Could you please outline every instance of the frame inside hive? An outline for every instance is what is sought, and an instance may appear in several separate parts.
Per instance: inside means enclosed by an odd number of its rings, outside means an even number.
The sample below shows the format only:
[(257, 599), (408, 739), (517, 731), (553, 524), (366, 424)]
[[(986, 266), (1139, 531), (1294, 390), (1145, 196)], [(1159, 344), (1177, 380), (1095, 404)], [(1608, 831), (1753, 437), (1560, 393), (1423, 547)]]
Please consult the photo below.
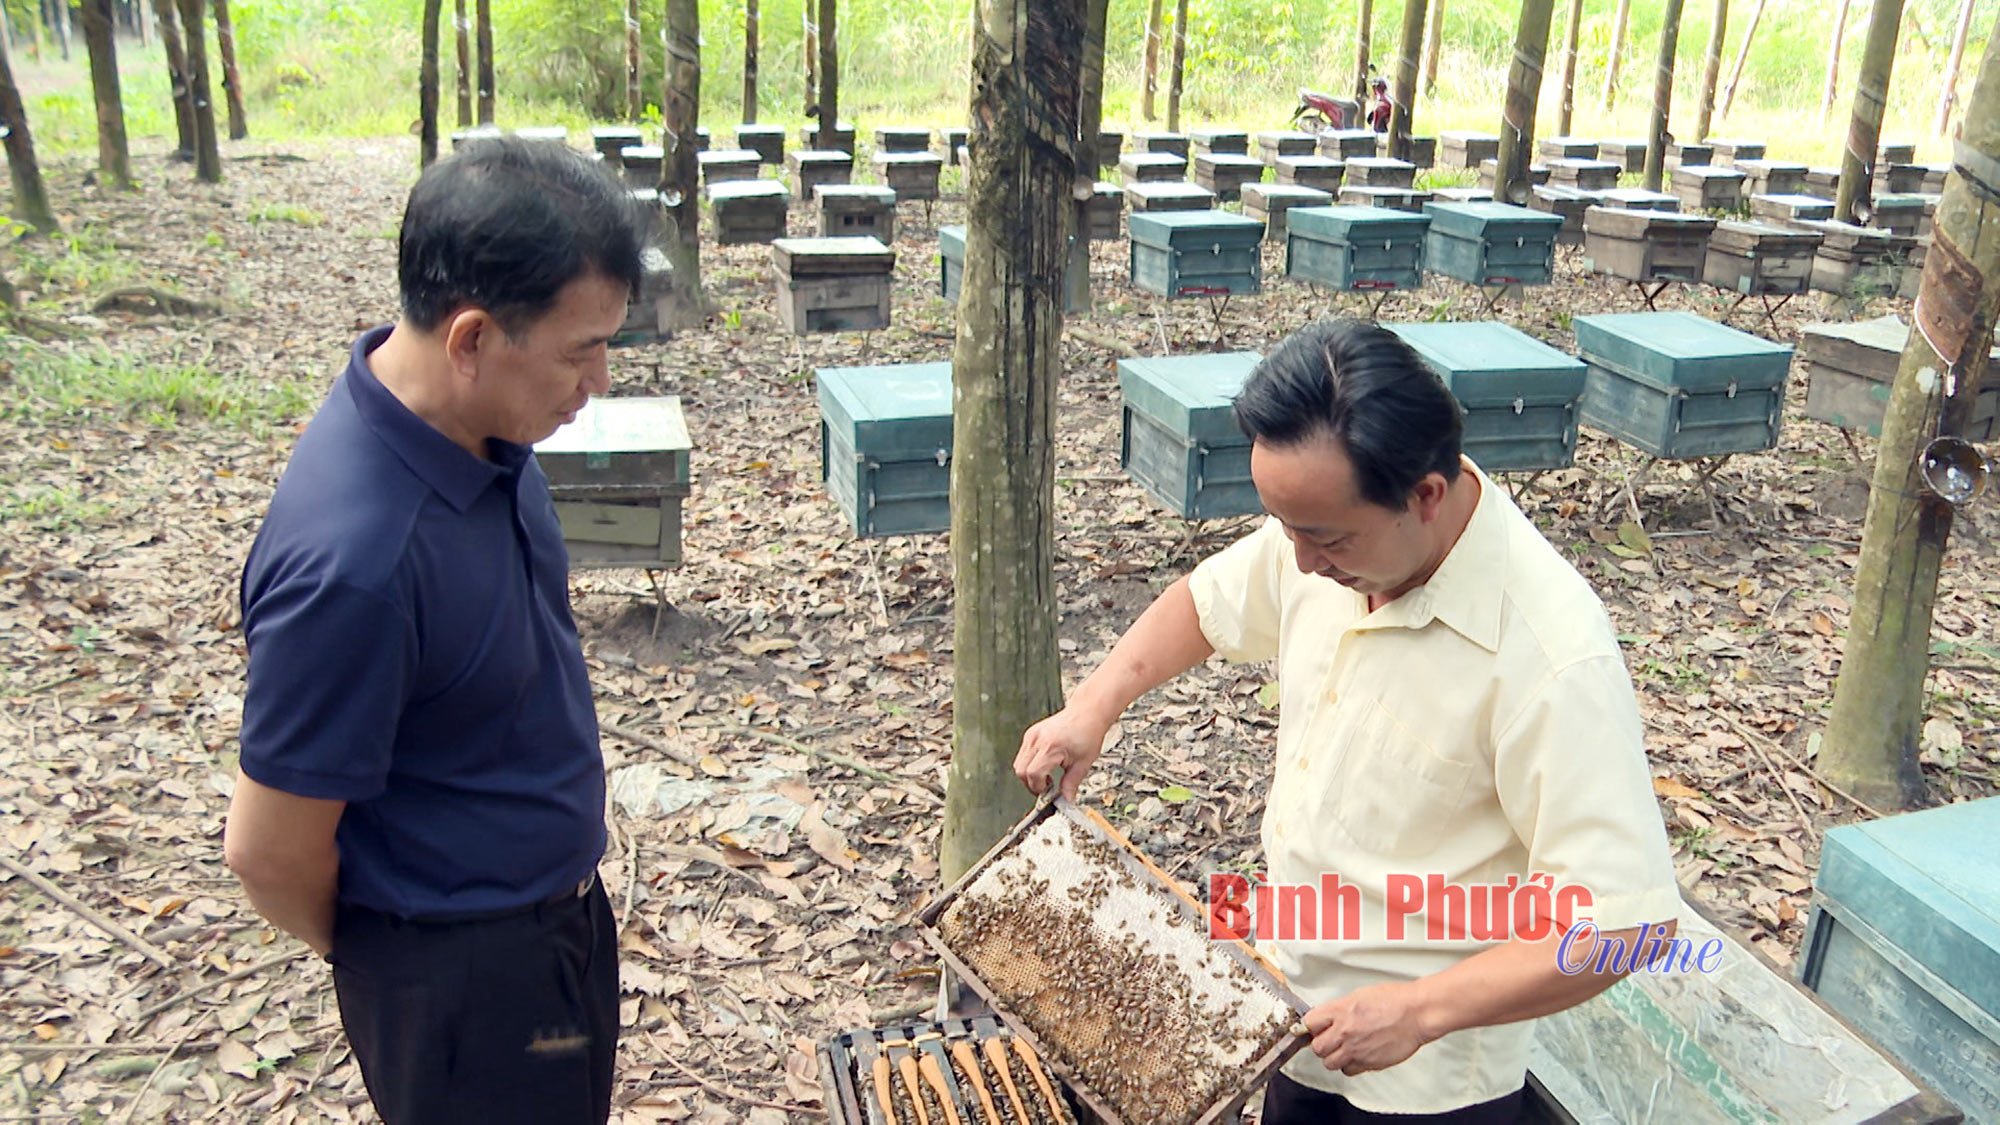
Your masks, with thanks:
[(1032, 812), (920, 916), (924, 934), (943, 960), (1058, 1072), (1086, 1104), (1108, 1123), (1209, 1125), (1226, 1119), (1306, 1041), (1291, 1030), (1308, 1007), (1261, 956), (1243, 942), (1210, 939), (1205, 911), (1099, 815), (1059, 797)]

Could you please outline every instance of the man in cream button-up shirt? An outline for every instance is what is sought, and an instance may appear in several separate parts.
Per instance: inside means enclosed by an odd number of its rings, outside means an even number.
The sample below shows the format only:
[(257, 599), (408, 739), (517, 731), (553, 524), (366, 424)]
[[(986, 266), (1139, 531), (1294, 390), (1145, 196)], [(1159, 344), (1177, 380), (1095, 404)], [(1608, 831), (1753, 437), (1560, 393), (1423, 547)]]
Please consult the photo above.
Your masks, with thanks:
[[(1038, 792), (1059, 767), (1072, 797), (1114, 720), (1138, 696), (1215, 653), (1233, 661), (1277, 661), (1281, 716), (1262, 839), (1272, 885), (1347, 888), (1332, 933), (1280, 933), (1262, 945), (1313, 1009), (1305, 1022), (1313, 1038), (1266, 1092), (1266, 1125), (1376, 1119), (1469, 1123), (1511, 1121), (1520, 1108), (1533, 1017), (1569, 1008), (1614, 983), (1617, 972), (1565, 972), (1556, 957), (1563, 926), (1587, 918), (1598, 940), (1635, 939), (1642, 924), (1672, 923), (1680, 902), (1646, 764), (1632, 688), (1608, 620), (1596, 595), (1505, 495), (1460, 453), (1460, 413), (1448, 390), (1397, 337), (1375, 325), (1345, 320), (1311, 326), (1283, 342), (1248, 380), (1235, 410), (1253, 439), (1252, 475), (1271, 519), (1166, 590), (1059, 712), (1027, 732), (1015, 769)], [(1484, 887), (1540, 889), (1499, 901), (1534, 905), (1536, 917), (1500, 908)], [(1587, 960), (1581, 941), (1569, 967)]]

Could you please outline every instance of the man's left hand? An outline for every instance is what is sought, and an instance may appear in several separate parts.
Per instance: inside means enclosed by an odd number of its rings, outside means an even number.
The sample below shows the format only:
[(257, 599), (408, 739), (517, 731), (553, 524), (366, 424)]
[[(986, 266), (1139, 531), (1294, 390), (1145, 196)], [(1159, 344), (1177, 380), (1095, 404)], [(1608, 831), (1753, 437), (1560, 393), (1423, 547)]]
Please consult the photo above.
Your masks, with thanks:
[(1419, 991), (1414, 984), (1397, 982), (1369, 986), (1317, 1006), (1307, 1013), (1303, 1022), (1312, 1037), (1311, 1048), (1328, 1070), (1339, 1070), (1351, 1076), (1399, 1065), (1429, 1040), (1418, 1020)]

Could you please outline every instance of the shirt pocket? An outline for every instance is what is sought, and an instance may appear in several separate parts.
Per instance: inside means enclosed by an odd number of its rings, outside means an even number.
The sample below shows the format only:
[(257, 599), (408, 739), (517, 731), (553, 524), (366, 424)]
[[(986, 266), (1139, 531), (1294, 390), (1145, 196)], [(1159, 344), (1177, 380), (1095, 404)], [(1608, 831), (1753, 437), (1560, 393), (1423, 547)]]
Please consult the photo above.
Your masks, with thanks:
[(1431, 854), (1441, 840), (1449, 836), (1458, 817), (1464, 812), (1475, 770), (1469, 762), (1445, 757), (1377, 702), (1373, 702), (1333, 734), (1339, 751), (1331, 783), (1332, 828), (1369, 852), (1411, 860)]

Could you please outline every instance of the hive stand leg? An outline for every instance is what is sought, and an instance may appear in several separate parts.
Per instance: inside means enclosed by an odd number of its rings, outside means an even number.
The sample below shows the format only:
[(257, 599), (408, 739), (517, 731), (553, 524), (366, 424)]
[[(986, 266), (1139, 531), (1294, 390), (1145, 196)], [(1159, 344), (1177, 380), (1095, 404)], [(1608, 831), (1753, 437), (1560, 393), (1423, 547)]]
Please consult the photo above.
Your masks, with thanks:
[(1704, 461), (1703, 467), (1697, 472), (1696, 483), (1703, 491), (1707, 499), (1714, 522), (1719, 525), (1725, 522), (1720, 502), (1713, 485), (1713, 477), (1729, 460), (1734, 454), (1725, 454), (1719, 457)]
[(1850, 453), (1858, 467), (1866, 469), (1869, 463), (1860, 446), (1852, 430), (1846, 427), (1838, 427)]
[(645, 571), (655, 600), (655, 609), (650, 638), (656, 640), (663, 618), (664, 611), (670, 605), (660, 579), (659, 568), (647, 567)]
[(1601, 518), (1608, 518), (1622, 497), (1633, 522), (1644, 528), (1643, 520), (1636, 496), (1658, 464), (1660, 459), (1647, 456), (1644, 463), (1636, 474), (1623, 468), (1622, 459), (1620, 463), (1624, 480), (1621, 487), (1608, 501), (1602, 510)]
[(1723, 314), (1721, 318), (1724, 323), (1730, 321), (1743, 304), (1752, 296), (1746, 292), (1738, 295), (1735, 300)]
[(1170, 356), (1172, 353), (1166, 328), (1165, 307), (1163, 302), (1156, 301), (1153, 306), (1156, 331), (1161, 356)]
[(1381, 308), (1388, 298), (1393, 294), (1396, 290), (1382, 290), (1375, 298), (1369, 309), (1368, 319), (1372, 321), (1379, 321)]
[(1225, 336), (1221, 321), (1230, 298), (1226, 295), (1220, 298), (1211, 297), (1207, 298), (1211, 315), (1213, 332), (1212, 343), (1219, 345), (1224, 342)]
[(1660, 281), (1650, 292), (1642, 281), (1633, 283), (1640, 291), (1646, 308), (1650, 311), (1658, 311), (1655, 304), (1657, 297), (1662, 294), (1667, 287), (1672, 284), (1672, 280)]
[(1769, 296), (1765, 295), (1760, 298), (1764, 306), (1764, 312), (1767, 328), (1774, 332), (1777, 330), (1776, 319), (1776, 314), (1784, 308), (1792, 298), (1793, 294), (1785, 294), (1773, 305)]
[(1489, 295), (1485, 287), (1478, 287), (1480, 291), (1487, 299), (1483, 310), (1488, 314), (1494, 313), (1498, 305), (1506, 296), (1510, 289), (1511, 285), (1501, 285)]

